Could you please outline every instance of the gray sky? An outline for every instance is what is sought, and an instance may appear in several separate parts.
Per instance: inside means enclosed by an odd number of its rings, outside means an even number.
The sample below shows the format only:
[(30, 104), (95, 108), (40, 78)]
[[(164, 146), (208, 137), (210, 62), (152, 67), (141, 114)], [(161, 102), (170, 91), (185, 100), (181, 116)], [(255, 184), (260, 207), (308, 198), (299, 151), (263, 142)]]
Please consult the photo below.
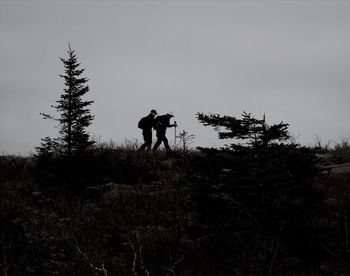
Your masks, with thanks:
[[(65, 57), (69, 41), (75, 50), (88, 78), (91, 91), (88, 98), (95, 100), (91, 110), (96, 116), (89, 132), (106, 140), (142, 139), (136, 121), (155, 107), (160, 114), (172, 110), (181, 130), (185, 129), (196, 135), (195, 145), (212, 146), (218, 145), (216, 134), (212, 129), (201, 126), (195, 119), (195, 112), (216, 113), (238, 116), (245, 110), (261, 118), (265, 111), (269, 123), (288, 122), (292, 133), (301, 144), (313, 143), (316, 134), (324, 141), (338, 141), (342, 137), (350, 137), (349, 119), (350, 115), (350, 1), (118, 1), (0, 1), (0, 152), (26, 154), (39, 144), (42, 137), (56, 135), (55, 123), (42, 119), (38, 112), (55, 113), (50, 107), (61, 95), (64, 81), (57, 76), (64, 72), (59, 57)], [(173, 128), (167, 134), (173, 138)]]

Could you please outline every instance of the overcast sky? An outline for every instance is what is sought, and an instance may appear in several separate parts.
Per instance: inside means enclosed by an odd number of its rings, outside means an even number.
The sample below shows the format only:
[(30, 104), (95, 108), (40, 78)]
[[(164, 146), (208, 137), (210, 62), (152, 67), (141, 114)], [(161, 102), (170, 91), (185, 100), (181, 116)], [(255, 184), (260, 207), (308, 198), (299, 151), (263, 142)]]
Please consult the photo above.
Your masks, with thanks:
[[(90, 90), (88, 98), (96, 101), (91, 107), (96, 117), (89, 132), (105, 141), (111, 139), (119, 143), (127, 139), (143, 139), (137, 125), (138, 120), (154, 107), (160, 114), (173, 111), (180, 130), (184, 129), (196, 135), (195, 145), (212, 146), (218, 145), (217, 135), (212, 129), (201, 126), (194, 117), (196, 112), (215, 113), (238, 116), (244, 111), (251, 112), (259, 118), (265, 113), (269, 123), (286, 122), (290, 124), (290, 131), (301, 144), (313, 143), (316, 134), (324, 141), (338, 141), (342, 137), (350, 137), (350, 1), (120, 1), (0, 1), (0, 153), (27, 154), (40, 144), (40, 138), (47, 136), (56, 137), (55, 123), (41, 118), (39, 112), (55, 113), (50, 107), (61, 95), (64, 82), (58, 75), (63, 73), (63, 66), (58, 57), (65, 57), (69, 41), (74, 49), (89, 81)], [(173, 138), (173, 128), (167, 134)]]

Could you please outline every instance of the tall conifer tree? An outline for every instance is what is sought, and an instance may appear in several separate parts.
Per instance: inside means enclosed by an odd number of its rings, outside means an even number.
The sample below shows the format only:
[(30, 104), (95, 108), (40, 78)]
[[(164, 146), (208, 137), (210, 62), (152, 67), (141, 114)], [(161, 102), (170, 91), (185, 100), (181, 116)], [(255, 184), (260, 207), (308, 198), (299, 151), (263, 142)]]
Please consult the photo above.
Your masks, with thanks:
[(86, 69), (81, 69), (74, 51), (69, 44), (68, 57), (66, 58), (60, 58), (65, 68), (65, 74), (59, 76), (64, 79), (65, 87), (60, 99), (56, 101), (57, 105), (53, 106), (59, 114), (58, 119), (48, 114), (41, 113), (45, 119), (53, 119), (59, 121), (59, 137), (54, 139), (48, 139), (48, 137), (43, 140), (42, 146), (38, 148), (39, 153), (42, 148), (46, 148), (50, 145), (51, 150), (65, 155), (70, 156), (82, 152), (95, 143), (90, 138), (86, 128), (91, 124), (94, 117), (91, 113), (88, 107), (94, 102), (83, 100), (83, 96), (89, 91), (89, 87), (86, 84), (88, 80), (87, 78), (81, 76)]

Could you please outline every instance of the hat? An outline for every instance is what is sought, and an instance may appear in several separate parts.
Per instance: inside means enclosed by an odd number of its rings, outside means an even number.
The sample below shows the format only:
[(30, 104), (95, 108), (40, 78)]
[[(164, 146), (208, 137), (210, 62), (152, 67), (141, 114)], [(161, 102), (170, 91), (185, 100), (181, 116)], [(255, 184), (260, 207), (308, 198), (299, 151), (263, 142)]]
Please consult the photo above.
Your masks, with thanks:
[(165, 114), (170, 117), (174, 117), (173, 112), (170, 111)]
[(153, 108), (150, 112), (150, 113), (154, 113), (156, 116), (158, 114), (156, 110), (154, 109)]

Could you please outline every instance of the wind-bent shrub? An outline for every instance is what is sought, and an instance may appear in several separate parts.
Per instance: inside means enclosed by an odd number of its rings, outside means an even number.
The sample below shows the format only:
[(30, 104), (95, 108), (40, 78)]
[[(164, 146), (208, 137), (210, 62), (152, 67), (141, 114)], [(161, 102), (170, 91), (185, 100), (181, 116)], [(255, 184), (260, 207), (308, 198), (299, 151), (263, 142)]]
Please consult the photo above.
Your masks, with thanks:
[[(236, 139), (246, 141), (246, 144), (234, 143), (231, 144), (231, 149), (238, 150), (248, 147), (259, 148), (266, 148), (271, 145), (275, 141), (286, 141), (290, 137), (288, 133), (288, 124), (282, 122), (278, 124), (270, 125), (272, 126), (267, 125), (265, 118), (265, 114), (262, 120), (254, 118), (250, 113), (243, 112), (242, 119), (230, 116), (222, 116), (218, 114), (211, 114), (207, 115), (202, 113), (197, 113), (197, 119), (205, 126), (211, 126), (219, 133), (219, 139)], [(226, 130), (221, 131), (222, 128)]]

